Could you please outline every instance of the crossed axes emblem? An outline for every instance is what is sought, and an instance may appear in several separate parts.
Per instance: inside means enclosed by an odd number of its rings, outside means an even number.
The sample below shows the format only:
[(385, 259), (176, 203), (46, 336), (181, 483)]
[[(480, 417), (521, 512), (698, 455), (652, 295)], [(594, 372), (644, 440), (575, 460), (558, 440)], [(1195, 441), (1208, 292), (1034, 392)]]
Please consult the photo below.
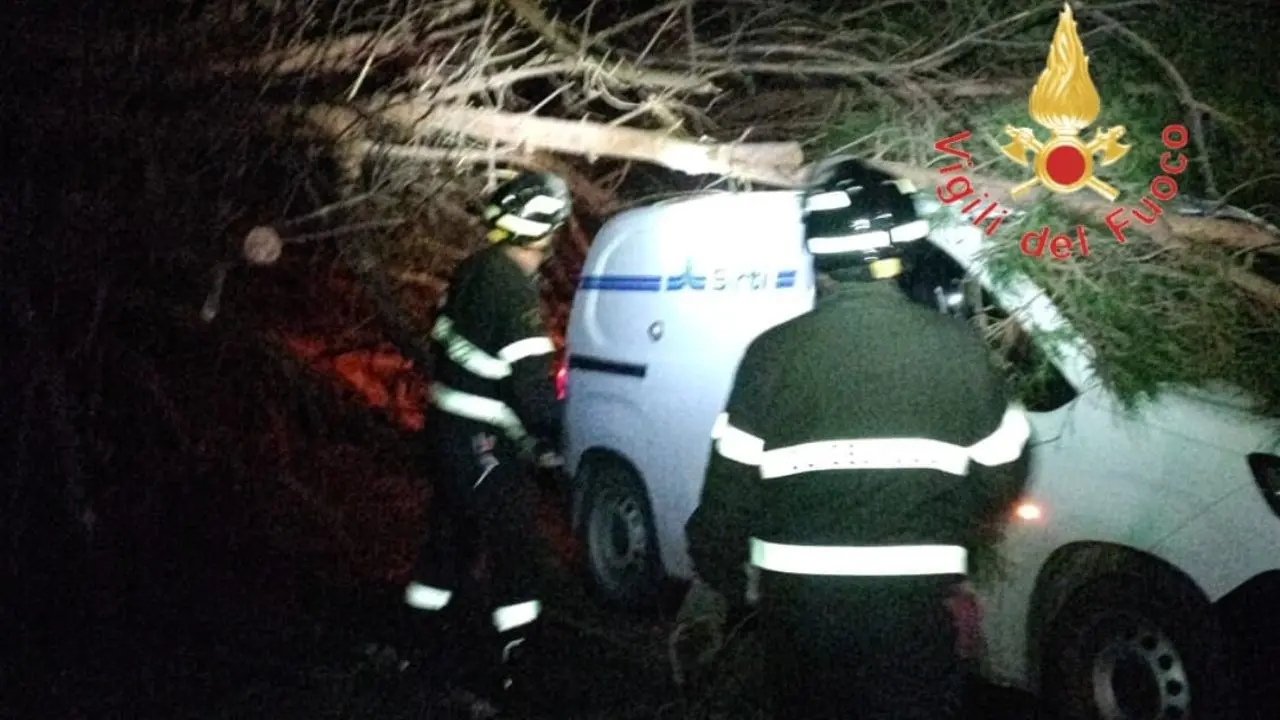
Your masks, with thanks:
[[(1118, 142), (1125, 132), (1124, 126), (1115, 126), (1104, 131), (1099, 128), (1091, 141), (1085, 144), (1077, 136), (1054, 133), (1047, 142), (1041, 143), (1030, 128), (1006, 125), (1004, 131), (1013, 140), (1001, 148), (1003, 154), (1023, 167), (1033, 166), (1036, 176), (1012, 189), (1011, 195), (1015, 198), (1040, 184), (1054, 191), (1065, 193), (1088, 187), (1109, 201), (1114, 201), (1120, 191), (1093, 175), (1094, 156), (1100, 154), (1098, 165), (1109, 166), (1126, 155), (1131, 146)], [(1034, 153), (1032, 160), (1028, 160), (1027, 153)]]

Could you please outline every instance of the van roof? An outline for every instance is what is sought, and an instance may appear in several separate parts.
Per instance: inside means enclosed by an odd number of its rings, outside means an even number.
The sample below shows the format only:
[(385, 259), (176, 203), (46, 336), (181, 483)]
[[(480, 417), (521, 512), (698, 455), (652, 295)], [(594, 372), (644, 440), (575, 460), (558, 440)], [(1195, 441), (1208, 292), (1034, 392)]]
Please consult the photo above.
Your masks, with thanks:
[(671, 193), (654, 195), (624, 206), (618, 213), (649, 208), (668, 207), (707, 197), (737, 195), (737, 194), (750, 193), (757, 196), (764, 193), (776, 194), (781, 193), (792, 193), (796, 191), (780, 190), (740, 190), (704, 189), (703, 190), (681, 191)]

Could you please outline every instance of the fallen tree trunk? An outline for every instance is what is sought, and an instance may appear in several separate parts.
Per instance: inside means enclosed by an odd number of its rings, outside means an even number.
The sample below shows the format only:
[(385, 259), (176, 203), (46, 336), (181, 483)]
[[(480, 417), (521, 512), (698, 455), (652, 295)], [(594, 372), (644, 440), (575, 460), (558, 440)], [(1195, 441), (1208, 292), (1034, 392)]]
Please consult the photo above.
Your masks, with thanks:
[(625, 127), (471, 108), (455, 107), (433, 109), (425, 115), (412, 103), (387, 109), (383, 117), (409, 129), (416, 134), (426, 129), (456, 133), (487, 141), (510, 142), (521, 147), (584, 155), (590, 158), (605, 156), (650, 162), (690, 175), (724, 175), (773, 184), (791, 182), (789, 170), (803, 164), (803, 151), (798, 143), (701, 143), (654, 132)]
[[(584, 156), (590, 160), (606, 157), (647, 162), (690, 175), (722, 175), (782, 187), (795, 186), (797, 177), (796, 171), (803, 163), (803, 151), (798, 143), (704, 143), (673, 137), (663, 133), (586, 121), (573, 121), (477, 108), (457, 107), (433, 108), (411, 100), (386, 107), (372, 115), (417, 137), (427, 134), (455, 134), (524, 151), (542, 150)], [(339, 142), (362, 130), (365, 122), (354, 110), (334, 106), (321, 106), (309, 110), (308, 118), (314, 127)]]

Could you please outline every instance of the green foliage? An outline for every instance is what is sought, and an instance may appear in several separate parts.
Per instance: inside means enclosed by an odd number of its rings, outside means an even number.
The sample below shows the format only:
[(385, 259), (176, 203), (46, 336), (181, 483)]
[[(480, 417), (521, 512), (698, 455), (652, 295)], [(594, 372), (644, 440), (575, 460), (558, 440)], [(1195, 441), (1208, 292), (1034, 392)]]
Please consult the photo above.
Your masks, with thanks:
[[(1249, 257), (1230, 250), (1169, 236), (1158, 242), (1139, 233), (1140, 225), (1133, 220), (1122, 246), (1099, 221), (1069, 212), (1047, 194), (1041, 192), (1019, 223), (1006, 221), (988, 253), (989, 268), (998, 280), (1025, 276), (1044, 289), (1095, 353), (1094, 366), (1102, 380), (1131, 408), (1170, 387), (1212, 385), (1222, 380), (1258, 398), (1263, 412), (1280, 415), (1280, 311), (1243, 292), (1230, 275), (1248, 270)], [(1049, 135), (1027, 116), (1027, 94), (1043, 66), (1057, 11), (1044, 13), (1023, 35), (1028, 41), (1020, 52), (1001, 46), (1002, 68), (1025, 79), (1025, 91), (993, 99), (911, 101), (900, 93), (867, 94), (850, 103), (827, 131), (820, 148), (940, 168), (954, 161), (933, 149), (934, 142), (968, 129), (973, 135), (960, 146), (973, 155), (974, 166), (965, 172), (1018, 181), (1030, 178), (1030, 171), (1004, 157), (999, 148), (1010, 140), (1002, 131), (1006, 125), (1032, 128), (1042, 141)], [(1118, 204), (1135, 207), (1159, 171), (1162, 129), (1187, 117), (1175, 84), (1159, 62), (1115, 33), (1086, 35), (1091, 74), (1102, 100), (1100, 117), (1081, 136), (1090, 140), (1094, 129), (1123, 125), (1131, 151), (1116, 165), (1096, 170), (1098, 176), (1122, 191)], [(1191, 86), (1199, 103), (1221, 103), (1235, 111), (1212, 114), (1209, 152), (1218, 186), (1225, 190), (1244, 185), (1232, 203), (1263, 209), (1268, 178), (1279, 170), (1280, 108), (1258, 105), (1257, 77), (1204, 68), (1227, 68), (1236, 55), (1206, 60), (1202, 53), (1195, 64), (1201, 84)], [(1017, 244), (1023, 233), (1048, 225), (1056, 233), (1085, 226), (1091, 255), (1062, 261), (1024, 256)], [(1139, 36), (1153, 30), (1161, 48), (1181, 42), (1213, 45), (1191, 17), (1163, 17), (1158, 25), (1133, 25)], [(1176, 178), (1180, 194), (1204, 196), (1204, 162), (1189, 145), (1190, 169)], [(1047, 366), (1034, 362), (1016, 379), (1023, 393), (1034, 394), (1046, 389)], [(955, 62), (956, 73), (979, 71), (987, 60), (970, 57)], [(1082, 34), (1090, 27), (1088, 19), (1077, 17)], [(1039, 338), (1041, 347), (1052, 347), (1056, 338)]]
[[(1229, 272), (1243, 270), (1243, 263), (1216, 248), (1186, 244), (1178, 248), (1162, 247), (1151, 239), (1133, 232), (1124, 246), (1115, 242), (1110, 232), (1094, 219), (1076, 216), (1048, 202), (1033, 209), (1023, 227), (1065, 229), (1082, 224), (1090, 241), (1090, 256), (1058, 261), (1026, 256), (1013, 240), (1014, 232), (988, 250), (987, 262), (997, 283), (1016, 277), (1028, 278), (1045, 291), (1095, 353), (1095, 371), (1124, 404), (1134, 407), (1169, 387), (1186, 386), (1200, 387), (1224, 380), (1259, 399), (1262, 411), (1280, 416), (1280, 366), (1273, 361), (1280, 349), (1280, 310), (1257, 303), (1232, 283)], [(1015, 378), (1026, 397), (1043, 390), (1049, 368), (1030, 363), (1025, 373)], [(1055, 347), (1060, 337), (1039, 337), (1041, 347)]]

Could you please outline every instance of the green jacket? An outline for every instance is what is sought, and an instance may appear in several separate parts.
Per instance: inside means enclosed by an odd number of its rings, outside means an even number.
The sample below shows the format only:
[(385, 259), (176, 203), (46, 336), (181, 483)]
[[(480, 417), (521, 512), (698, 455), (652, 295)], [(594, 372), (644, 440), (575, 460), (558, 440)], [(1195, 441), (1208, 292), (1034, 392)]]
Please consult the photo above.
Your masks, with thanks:
[[(716, 424), (701, 502), (686, 527), (689, 550), (697, 574), (728, 597), (740, 597), (752, 537), (776, 544), (839, 546), (949, 544), (971, 547), (979, 527), (1004, 513), (1026, 484), (1026, 417), (1011, 403), (1005, 380), (992, 363), (985, 343), (969, 324), (912, 302), (891, 282), (847, 283), (808, 313), (766, 331), (748, 347), (738, 369), (725, 411)], [(814, 445), (823, 441), (896, 438), (906, 442)]]
[(503, 441), (519, 445), (533, 439), (558, 441), (561, 430), (562, 403), (558, 402), (551, 368), (555, 347), (541, 316), (536, 278), (526, 275), (500, 244), (479, 250), (461, 262), (454, 271), (446, 296), (441, 301), (432, 331), (434, 368), (430, 396), (436, 411), (430, 417), (434, 429), (453, 424), (471, 431), (491, 427)]

